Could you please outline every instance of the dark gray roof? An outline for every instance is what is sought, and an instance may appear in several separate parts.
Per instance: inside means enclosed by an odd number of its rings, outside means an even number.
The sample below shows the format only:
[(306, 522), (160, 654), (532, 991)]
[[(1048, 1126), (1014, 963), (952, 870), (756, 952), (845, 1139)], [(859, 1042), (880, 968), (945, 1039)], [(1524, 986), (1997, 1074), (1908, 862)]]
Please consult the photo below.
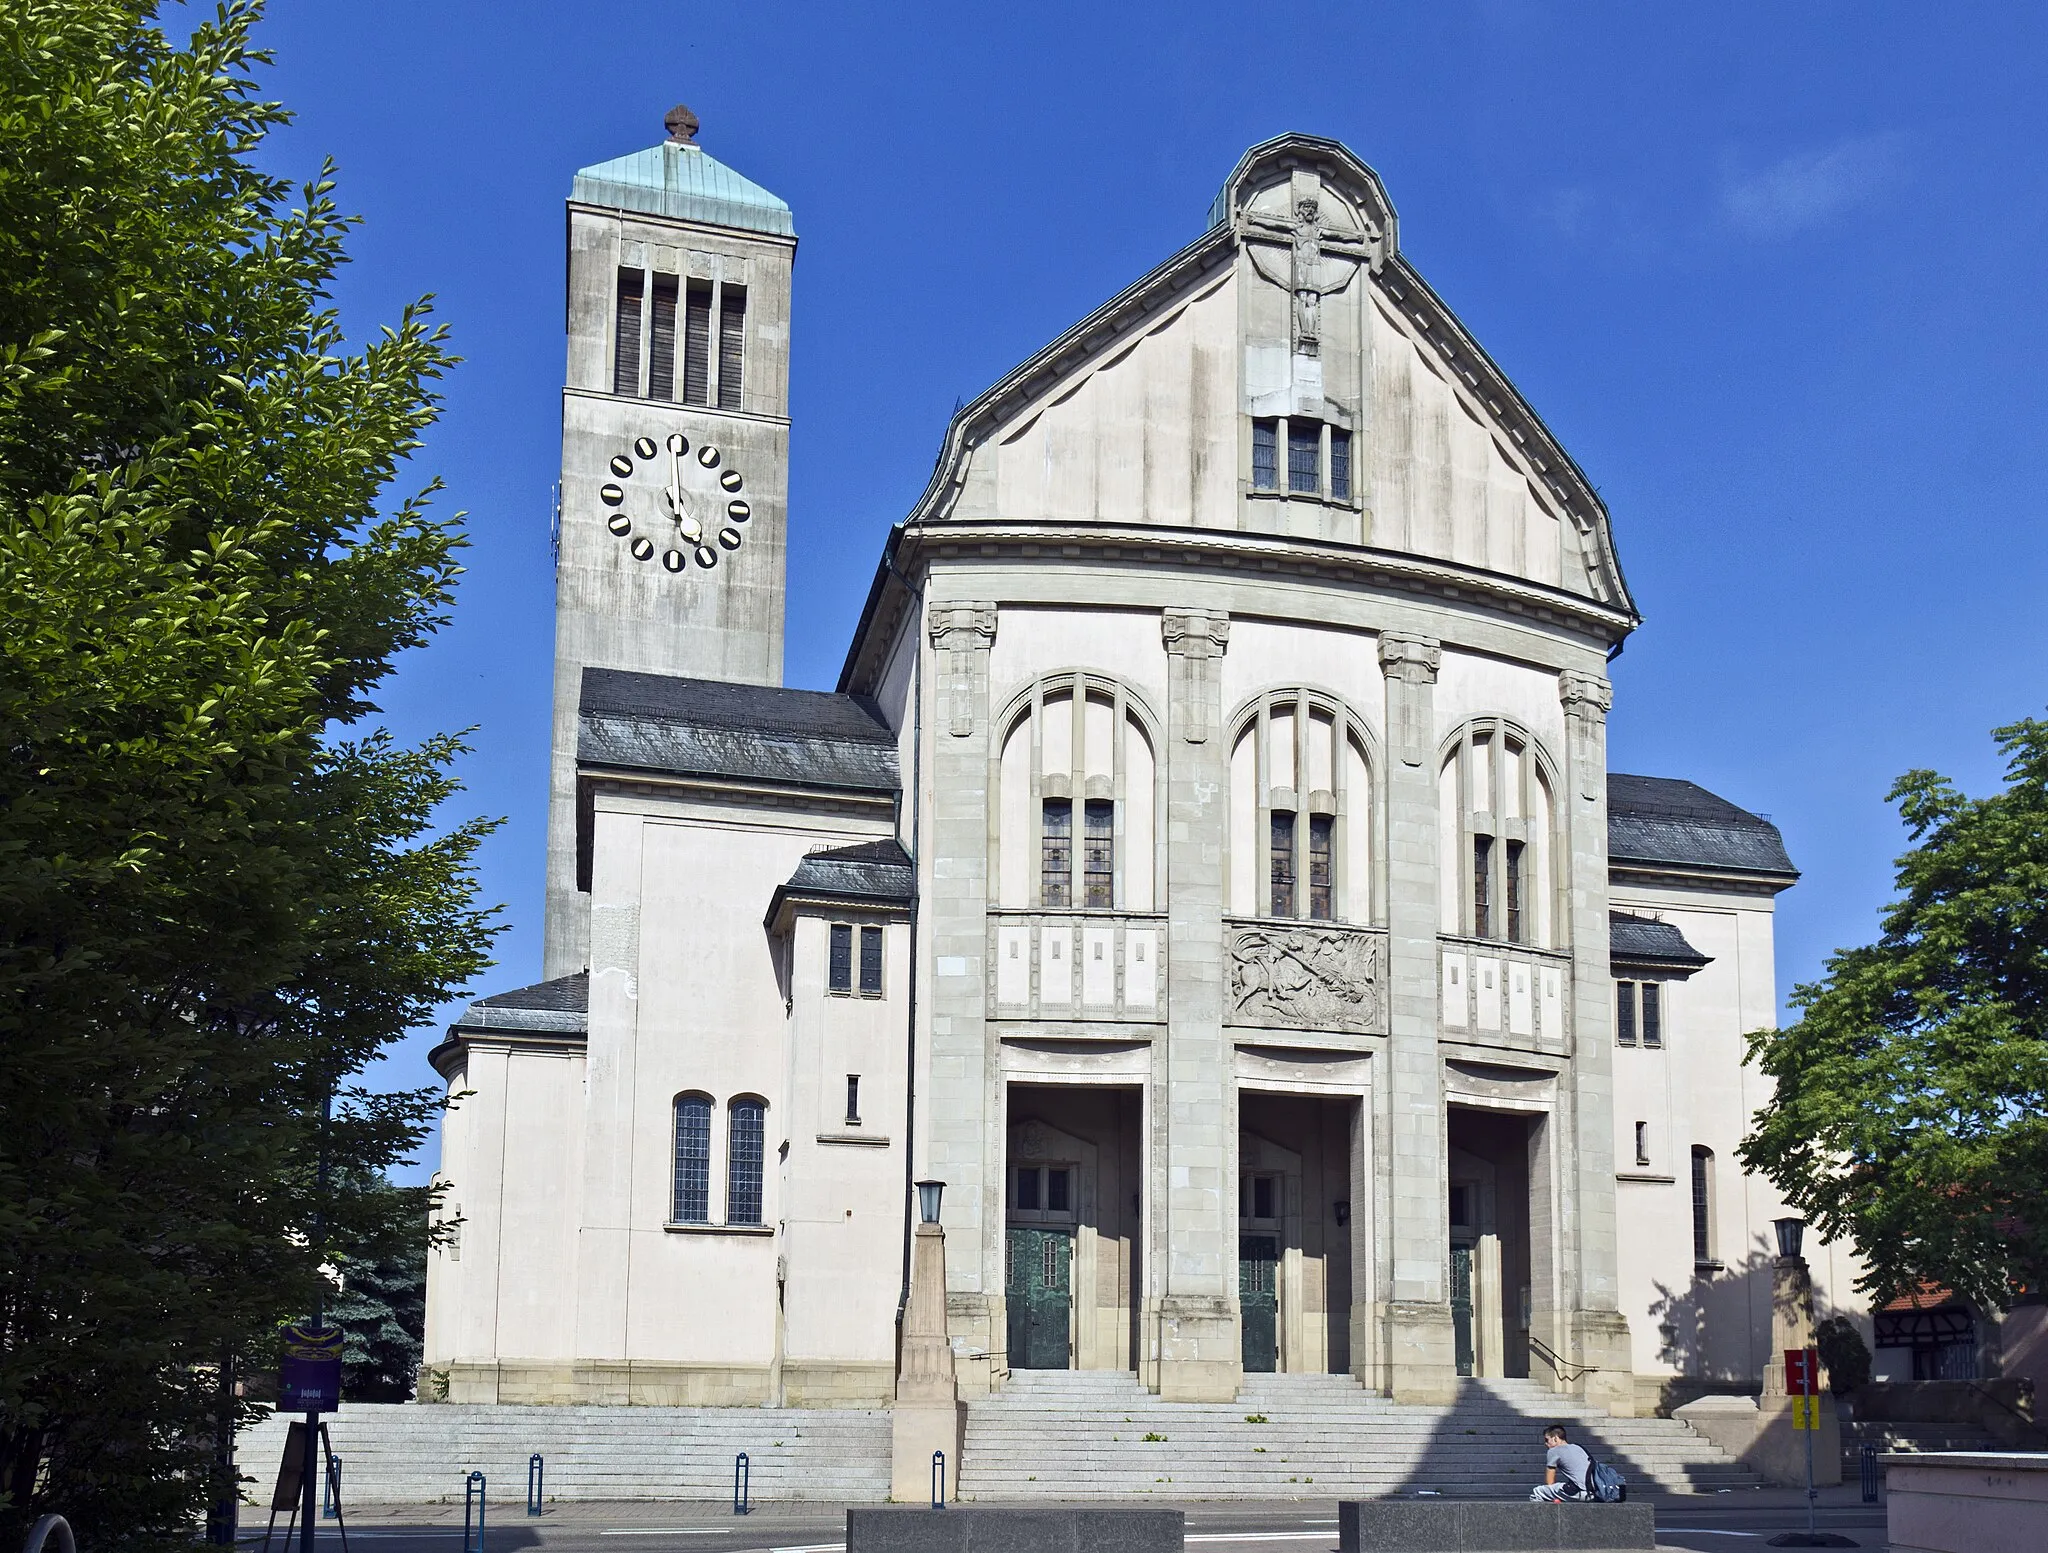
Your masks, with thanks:
[(889, 902), (908, 902), (913, 891), (911, 858), (896, 839), (888, 839), (814, 853), (806, 857), (789, 879), (787, 888), (807, 894), (829, 895)]
[(471, 1003), (450, 1030), (450, 1037), (487, 1031), (516, 1031), (540, 1034), (580, 1035), (586, 1032), (589, 995), (587, 971), (486, 997)]
[(1757, 875), (1788, 885), (1799, 877), (1775, 825), (1685, 780), (1610, 773), (1608, 783), (1610, 863), (1618, 865), (1674, 870)]
[(772, 927), (787, 899), (793, 896), (877, 907), (908, 906), (914, 895), (914, 868), (906, 850), (893, 838), (817, 852), (807, 856), (772, 898), (765, 919)]
[(899, 787), (895, 737), (866, 698), (841, 694), (585, 668), (581, 693), (577, 760), (584, 765), (685, 775), (711, 776), (794, 785), (893, 793)]
[(1685, 977), (1712, 962), (1711, 958), (1693, 947), (1674, 924), (1617, 912), (1610, 914), (1610, 961), (1618, 974), (1628, 970), (1661, 970)]

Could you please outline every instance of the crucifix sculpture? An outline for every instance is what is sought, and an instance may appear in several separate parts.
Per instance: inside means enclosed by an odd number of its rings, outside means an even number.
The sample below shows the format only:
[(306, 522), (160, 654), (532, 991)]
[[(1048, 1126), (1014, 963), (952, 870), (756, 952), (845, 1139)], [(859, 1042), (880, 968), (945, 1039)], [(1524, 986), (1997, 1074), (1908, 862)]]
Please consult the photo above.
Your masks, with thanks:
[(1246, 236), (1289, 247), (1287, 272), (1278, 274), (1269, 257), (1257, 246), (1249, 250), (1256, 269), (1268, 280), (1289, 290), (1294, 298), (1294, 349), (1300, 355), (1317, 356), (1320, 344), (1320, 305), (1323, 297), (1345, 289), (1359, 265), (1370, 258), (1370, 239), (1333, 230), (1321, 219), (1319, 199), (1309, 194), (1296, 199), (1292, 221), (1246, 212)]

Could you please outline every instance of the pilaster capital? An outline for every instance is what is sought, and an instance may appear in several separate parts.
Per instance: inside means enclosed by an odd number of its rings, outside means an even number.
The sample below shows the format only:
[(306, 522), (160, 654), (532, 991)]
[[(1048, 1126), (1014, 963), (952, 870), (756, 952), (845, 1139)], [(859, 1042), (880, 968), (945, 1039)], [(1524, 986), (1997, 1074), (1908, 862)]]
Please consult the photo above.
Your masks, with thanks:
[(1379, 660), (1385, 676), (1411, 684), (1433, 684), (1437, 679), (1441, 658), (1441, 644), (1437, 638), (1399, 632), (1382, 632), (1378, 646)]
[(1613, 700), (1611, 682), (1597, 673), (1568, 670), (1559, 675), (1559, 693), (1567, 716), (1584, 718), (1603, 723)]
[(934, 605), (927, 619), (931, 646), (940, 651), (970, 651), (992, 647), (997, 627), (997, 608), (994, 603), (963, 602)]
[(1169, 655), (1190, 658), (1222, 657), (1226, 651), (1229, 637), (1229, 616), (1223, 612), (1191, 609), (1166, 611), (1162, 616), (1162, 638), (1164, 649)]

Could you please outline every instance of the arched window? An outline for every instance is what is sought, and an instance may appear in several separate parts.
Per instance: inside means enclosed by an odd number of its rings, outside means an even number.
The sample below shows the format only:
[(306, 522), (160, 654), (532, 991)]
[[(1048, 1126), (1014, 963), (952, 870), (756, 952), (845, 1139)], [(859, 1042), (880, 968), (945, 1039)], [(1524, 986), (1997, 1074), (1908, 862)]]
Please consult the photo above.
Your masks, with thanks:
[(1153, 910), (1157, 763), (1147, 720), (1127, 690), (1111, 681), (1086, 674), (1061, 674), (1040, 682), (1012, 709), (1000, 750), (995, 899), (1003, 907)]
[(1440, 776), (1440, 928), (1444, 932), (1539, 946), (1555, 946), (1560, 941), (1553, 788), (1546, 764), (1525, 733), (1498, 719), (1482, 719), (1462, 730), (1447, 752)]
[(762, 1223), (765, 1116), (765, 1104), (758, 1099), (742, 1098), (731, 1102), (729, 1114), (726, 1223), (730, 1225), (758, 1225)]
[(1373, 920), (1371, 772), (1359, 721), (1333, 699), (1303, 688), (1266, 693), (1242, 722), (1231, 755), (1230, 911), (1237, 915), (1362, 922)]
[(704, 1223), (709, 1221), (709, 1173), (712, 1100), (704, 1094), (683, 1094), (674, 1101), (674, 1180), (672, 1218), (675, 1223)]
[(1691, 1194), (1693, 1245), (1696, 1264), (1711, 1264), (1717, 1261), (1713, 1219), (1715, 1206), (1714, 1155), (1710, 1149), (1696, 1145), (1691, 1149)]

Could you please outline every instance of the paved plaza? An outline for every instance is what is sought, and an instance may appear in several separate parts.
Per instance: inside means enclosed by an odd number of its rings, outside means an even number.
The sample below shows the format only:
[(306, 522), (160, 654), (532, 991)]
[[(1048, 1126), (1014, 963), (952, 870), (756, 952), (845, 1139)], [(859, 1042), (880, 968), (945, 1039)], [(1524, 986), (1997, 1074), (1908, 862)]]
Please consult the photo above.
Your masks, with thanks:
[[(819, 1504), (760, 1504), (746, 1517), (735, 1517), (728, 1503), (623, 1501), (550, 1504), (541, 1518), (528, 1518), (517, 1495), (490, 1504), (485, 1540), (487, 1553), (510, 1553), (529, 1548), (555, 1553), (842, 1553), (844, 1508)], [(1724, 1494), (1650, 1496), (1657, 1509), (1658, 1548), (1730, 1553), (1766, 1547), (1771, 1536), (1804, 1527), (1804, 1496), (1790, 1490), (1751, 1490)], [(1186, 1511), (1189, 1549), (1232, 1553), (1264, 1549), (1279, 1553), (1324, 1553), (1337, 1547), (1337, 1502), (1307, 1499), (1220, 1505), (1191, 1500), (1167, 1505)], [(463, 1506), (459, 1492), (437, 1503), (369, 1506), (348, 1510), (349, 1543), (363, 1542), (364, 1553), (460, 1553)], [(1822, 1491), (1819, 1525), (1874, 1550), (1886, 1546), (1883, 1505), (1864, 1505), (1854, 1487)], [(333, 1521), (319, 1526), (319, 1553), (338, 1553), (341, 1543)], [(241, 1541), (261, 1543), (262, 1517), (246, 1509)], [(281, 1529), (272, 1553), (283, 1553)]]

